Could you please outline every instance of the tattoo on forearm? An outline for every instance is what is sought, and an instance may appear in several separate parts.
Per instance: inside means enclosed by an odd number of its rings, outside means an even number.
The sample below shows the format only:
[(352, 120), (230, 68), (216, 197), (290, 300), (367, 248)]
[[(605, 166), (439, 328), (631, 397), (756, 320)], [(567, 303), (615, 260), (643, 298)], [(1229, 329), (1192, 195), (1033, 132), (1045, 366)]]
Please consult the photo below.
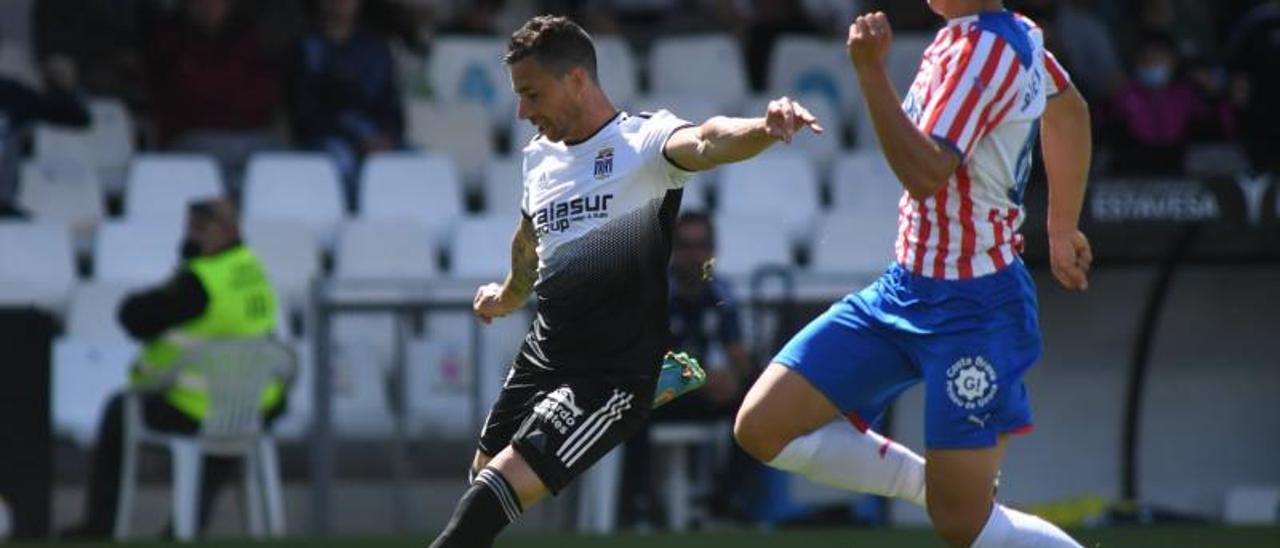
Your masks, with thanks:
[(509, 291), (521, 296), (527, 296), (531, 291), (537, 276), (537, 267), (538, 261), (536, 251), (537, 239), (532, 226), (528, 219), (523, 219), (512, 240), (511, 267), (507, 285)]

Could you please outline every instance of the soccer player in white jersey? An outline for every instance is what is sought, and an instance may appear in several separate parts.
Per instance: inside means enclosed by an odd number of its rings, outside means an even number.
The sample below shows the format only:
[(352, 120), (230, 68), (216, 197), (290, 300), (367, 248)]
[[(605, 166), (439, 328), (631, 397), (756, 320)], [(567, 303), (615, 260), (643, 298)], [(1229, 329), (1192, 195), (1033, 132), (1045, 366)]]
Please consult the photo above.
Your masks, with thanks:
[[(892, 87), (884, 65), (893, 34), (882, 12), (858, 17), (849, 30), (848, 47), (880, 145), (904, 192), (900, 201), (896, 260), (877, 282), (842, 299), (791, 339), (749, 392), (734, 425), (738, 441), (750, 454), (767, 464), (843, 488), (902, 498), (926, 506), (936, 531), (950, 546), (1077, 547), (1070, 537), (1044, 520), (995, 503), (992, 487), (1010, 435), (1027, 431), (1032, 423), (1023, 375), (1042, 354), (1034, 285), (1019, 256), (1023, 196), (1036, 140), (1040, 138), (1049, 186), (1048, 225), (1052, 272), (1068, 290), (1085, 290), (1091, 257), (1088, 241), (1077, 228), (1090, 160), (1089, 109), (1051, 54), (1044, 49), (1041, 31), (1032, 21), (1004, 9), (1000, 0), (929, 0), (930, 7), (948, 21), (924, 54), (919, 73), (902, 101)], [(926, 460), (869, 429), (901, 391), (924, 381)]]
[(511, 520), (549, 493), (556, 493), (634, 431), (648, 416), (655, 394), (655, 384), (669, 337), (667, 272), (673, 227), (683, 187), (692, 172), (751, 158), (779, 140), (789, 142), (796, 131), (823, 129), (806, 109), (784, 97), (770, 102), (762, 118), (714, 117), (697, 126), (666, 112), (633, 115), (617, 110), (597, 82), (594, 46), (588, 34), (566, 17), (539, 16), (531, 19), (512, 35), (505, 58), (519, 105), (518, 116), (536, 125), (540, 133), (524, 148), (522, 217), (513, 238), (511, 269), (504, 283), (480, 286), (474, 300), (474, 313), (484, 322), (521, 308), (532, 292), (537, 294), (537, 315), (482, 430), (472, 469), (474, 479), (447, 526), (431, 547), (488, 547)]

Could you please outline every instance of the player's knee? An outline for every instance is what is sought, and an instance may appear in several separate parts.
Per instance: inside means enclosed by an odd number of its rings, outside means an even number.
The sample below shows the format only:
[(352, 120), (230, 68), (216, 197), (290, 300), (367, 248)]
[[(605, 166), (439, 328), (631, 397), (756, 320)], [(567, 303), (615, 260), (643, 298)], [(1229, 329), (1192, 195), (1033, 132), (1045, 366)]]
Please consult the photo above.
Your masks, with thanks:
[(974, 511), (973, 505), (959, 504), (954, 501), (945, 501), (930, 497), (927, 503), (927, 508), (930, 519), (936, 532), (949, 546), (968, 548), (978, 536), (985, 524), (987, 512)]
[(777, 434), (771, 429), (767, 414), (761, 411), (758, 406), (744, 405), (739, 411), (736, 417), (734, 427), (734, 435), (735, 439), (745, 452), (761, 462), (767, 463), (773, 460), (782, 450), (788, 440), (779, 440)]

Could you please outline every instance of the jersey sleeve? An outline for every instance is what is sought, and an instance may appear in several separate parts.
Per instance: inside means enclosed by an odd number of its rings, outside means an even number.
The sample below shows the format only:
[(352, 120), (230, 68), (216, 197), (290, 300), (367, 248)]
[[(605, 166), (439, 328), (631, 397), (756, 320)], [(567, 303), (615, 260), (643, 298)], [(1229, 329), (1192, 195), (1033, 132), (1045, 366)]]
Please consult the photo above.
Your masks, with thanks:
[(1046, 95), (1052, 97), (1066, 90), (1072, 85), (1070, 76), (1053, 54), (1046, 49), (1044, 52), (1044, 57), (1043, 61), (1047, 78)]
[(522, 158), (521, 169), (521, 178), (522, 184), (521, 188), (520, 209), (522, 215), (526, 218), (531, 218), (531, 209), (529, 205), (529, 187), (531, 183), (529, 180), (529, 166), (528, 153)]
[(668, 182), (670, 188), (681, 188), (692, 176), (694, 172), (688, 171), (677, 165), (665, 154), (664, 149), (666, 142), (676, 130), (694, 125), (664, 109), (654, 113), (640, 115), (647, 118), (641, 128), (641, 153), (647, 162), (659, 162)]
[(1017, 54), (1000, 38), (991, 32), (973, 32), (953, 45), (942, 68), (941, 84), (931, 95), (924, 107), (918, 123), (920, 129), (959, 154), (962, 160), (967, 158), (976, 143), (990, 130), (984, 114), (995, 100), (999, 88), (1012, 71), (1020, 70)]

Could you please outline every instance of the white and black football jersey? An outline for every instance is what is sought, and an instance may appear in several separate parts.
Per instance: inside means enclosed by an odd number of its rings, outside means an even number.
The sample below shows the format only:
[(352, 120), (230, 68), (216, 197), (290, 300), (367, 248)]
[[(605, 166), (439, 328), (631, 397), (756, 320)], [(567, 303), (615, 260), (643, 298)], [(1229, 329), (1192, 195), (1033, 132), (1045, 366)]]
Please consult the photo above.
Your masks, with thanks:
[(662, 150), (670, 134), (689, 123), (664, 110), (653, 114), (632, 115), (620, 113), (585, 141), (574, 144), (552, 142), (539, 135), (524, 150), (522, 211), (531, 221), (538, 238), (537, 316), (521, 350), (524, 358), (541, 368), (565, 371), (584, 370), (625, 373), (654, 373), (668, 341), (667, 272), (673, 230), (683, 186), (692, 175), (667, 159)]

